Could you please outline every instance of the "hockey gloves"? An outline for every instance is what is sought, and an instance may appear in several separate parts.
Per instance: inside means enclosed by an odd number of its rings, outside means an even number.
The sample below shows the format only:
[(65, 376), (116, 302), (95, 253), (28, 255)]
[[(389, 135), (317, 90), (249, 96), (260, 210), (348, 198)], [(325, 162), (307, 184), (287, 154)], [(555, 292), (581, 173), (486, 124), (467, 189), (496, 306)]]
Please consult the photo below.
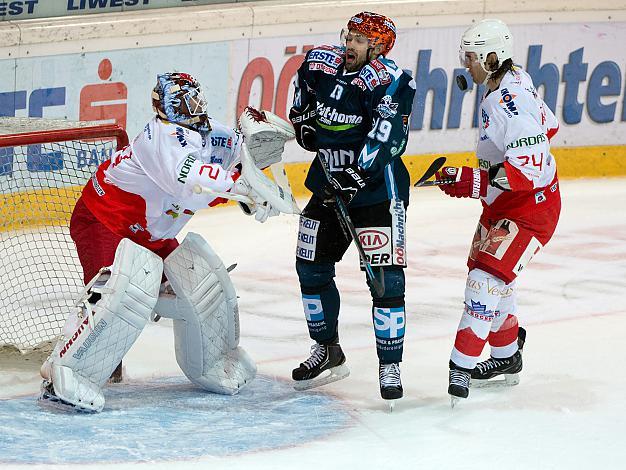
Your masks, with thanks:
[(310, 106), (306, 106), (304, 110), (300, 111), (295, 108), (291, 108), (289, 115), (289, 119), (294, 127), (297, 143), (303, 148), (308, 151), (315, 152), (317, 151), (315, 124), (316, 110)]
[(333, 173), (331, 179), (323, 189), (325, 200), (329, 200), (335, 196), (339, 196), (347, 204), (349, 204), (359, 190), (365, 187), (365, 179), (363, 170), (356, 166), (346, 167), (343, 171)]
[(461, 167), (450, 167), (446, 166), (436, 173), (436, 180), (451, 181), (448, 183), (439, 185), (439, 188), (449, 196), (461, 198), (468, 197), (477, 199), (486, 196), (489, 179), (487, 171), (465, 166)]
[(249, 216), (254, 215), (256, 220), (261, 223), (263, 223), (270, 217), (274, 216), (279, 215), (279, 211), (274, 208), (267, 202), (260, 204), (249, 205), (242, 202), (238, 202), (241, 209), (244, 213)]
[(239, 206), (244, 213), (249, 216), (254, 215), (256, 220), (261, 223), (263, 223), (270, 217), (279, 215), (280, 211), (275, 208), (267, 201), (260, 197), (243, 177), (239, 177), (236, 181), (231, 191), (236, 194), (247, 196), (253, 201), (251, 203), (243, 202), (239, 202)]

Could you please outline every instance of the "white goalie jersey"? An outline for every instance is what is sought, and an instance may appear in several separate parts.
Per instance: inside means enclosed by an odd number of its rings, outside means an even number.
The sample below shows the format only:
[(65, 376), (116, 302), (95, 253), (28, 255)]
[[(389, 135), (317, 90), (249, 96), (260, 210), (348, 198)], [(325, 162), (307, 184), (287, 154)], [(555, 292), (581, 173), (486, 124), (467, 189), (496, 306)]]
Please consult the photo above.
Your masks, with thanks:
[(220, 192), (225, 192), (231, 189), (236, 178), (234, 168), (238, 161), (243, 139), (240, 133), (213, 120), (209, 120), (211, 131), (204, 135), (192, 130), (154, 117), (127, 147), (115, 153), (110, 159), (102, 163), (83, 191), (83, 200), (92, 213), (112, 231), (150, 249), (159, 249), (161, 240), (174, 238), (198, 209), (224, 202), (214, 195), (206, 193), (197, 194), (192, 190), (196, 184)]

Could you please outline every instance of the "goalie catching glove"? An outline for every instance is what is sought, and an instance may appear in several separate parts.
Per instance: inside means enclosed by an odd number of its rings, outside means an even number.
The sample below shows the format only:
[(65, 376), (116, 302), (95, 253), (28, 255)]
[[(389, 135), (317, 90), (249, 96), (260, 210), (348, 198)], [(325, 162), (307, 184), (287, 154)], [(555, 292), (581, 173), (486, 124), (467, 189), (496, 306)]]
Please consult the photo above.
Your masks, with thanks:
[(268, 111), (260, 111), (247, 106), (239, 118), (239, 126), (244, 136), (245, 142), (251, 157), (257, 168), (264, 169), (273, 164), (281, 161), (285, 142), (295, 137), (294, 129), (288, 122)]

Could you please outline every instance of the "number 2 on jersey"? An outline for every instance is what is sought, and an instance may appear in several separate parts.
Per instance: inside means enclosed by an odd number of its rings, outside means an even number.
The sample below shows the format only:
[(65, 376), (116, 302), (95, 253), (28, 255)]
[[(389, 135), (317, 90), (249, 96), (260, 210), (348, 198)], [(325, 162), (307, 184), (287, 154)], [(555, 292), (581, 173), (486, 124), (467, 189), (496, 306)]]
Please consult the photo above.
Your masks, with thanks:
[(220, 169), (218, 166), (210, 164), (205, 164), (200, 167), (200, 169), (199, 174), (202, 175), (204, 170), (208, 170), (208, 177), (212, 179), (216, 180), (219, 175)]

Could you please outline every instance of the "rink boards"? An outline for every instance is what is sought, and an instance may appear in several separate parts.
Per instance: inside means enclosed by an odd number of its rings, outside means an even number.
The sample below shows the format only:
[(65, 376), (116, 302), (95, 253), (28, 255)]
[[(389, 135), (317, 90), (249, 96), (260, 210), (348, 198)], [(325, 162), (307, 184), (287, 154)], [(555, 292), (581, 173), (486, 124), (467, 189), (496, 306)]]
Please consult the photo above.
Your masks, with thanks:
[[(285, 118), (293, 96), (293, 77), (307, 50), (316, 44), (337, 43), (339, 31), (355, 6), (339, 1), (332, 11), (314, 2), (307, 4), (310, 22), (304, 29), (297, 14), (288, 7), (260, 3), (171, 8), (121, 14), (90, 15), (82, 18), (58, 18), (20, 23), (0, 22), (0, 42), (7, 45), (0, 52), (0, 115), (25, 116), (115, 122), (125, 127), (131, 139), (152, 115), (150, 95), (155, 75), (166, 70), (183, 70), (194, 74), (203, 85), (212, 117), (234, 126), (238, 114), (248, 104), (272, 111)], [(380, 2), (378, 9), (394, 18), (398, 27), (398, 38), (390, 57), (416, 79), (417, 88), (409, 125), (410, 133), (405, 159), (414, 179), (435, 155), (447, 155), (453, 164), (471, 162), (481, 120), (478, 115), (479, 91), (475, 85), (464, 93), (455, 86), (455, 77), (468, 74), (458, 63), (458, 40), (467, 25), (484, 17), (497, 17), (509, 22), (515, 41), (514, 50), (516, 61), (530, 73), (539, 91), (562, 125), (552, 143), (561, 177), (626, 175), (626, 80), (626, 50), (615, 46), (626, 42), (626, 4), (607, 0), (594, 2), (593, 9), (584, 2), (524, 2), (524, 8), (448, 0), (440, 2)], [(311, 154), (289, 142), (284, 157), (297, 195)]]

